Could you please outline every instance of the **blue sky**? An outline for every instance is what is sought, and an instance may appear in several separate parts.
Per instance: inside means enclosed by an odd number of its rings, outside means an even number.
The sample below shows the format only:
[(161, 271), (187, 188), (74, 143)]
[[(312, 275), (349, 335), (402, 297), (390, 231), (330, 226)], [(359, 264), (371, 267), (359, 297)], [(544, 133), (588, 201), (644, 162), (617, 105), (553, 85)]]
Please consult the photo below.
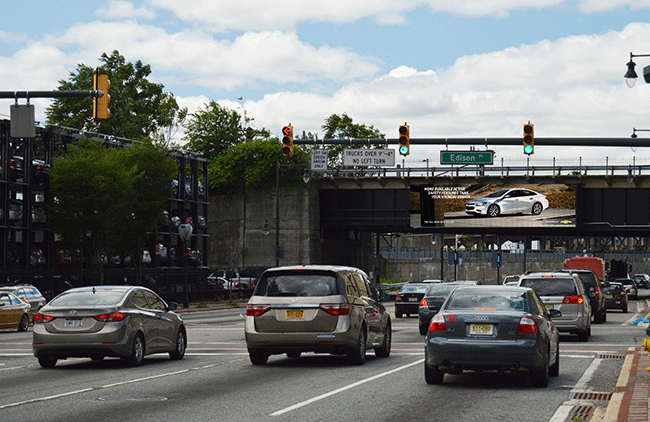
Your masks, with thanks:
[[(153, 0), (147, 1), (83, 0), (2, 2), (5, 9), (0, 15), (0, 90), (52, 90), (81, 63), (93, 67), (102, 53), (117, 50), (130, 62), (141, 60), (153, 68), (149, 79), (162, 84), (192, 111), (212, 100), (247, 113), (255, 127), (264, 127), (279, 135), (280, 128), (291, 121), (296, 130), (322, 134), (322, 122), (331, 114), (347, 112), (356, 122), (376, 126), (390, 138), (396, 137), (397, 126), (406, 121), (411, 125), (411, 137), (518, 137), (525, 122), (535, 122), (537, 136), (585, 136), (628, 137), (633, 128), (649, 127), (650, 86), (640, 81), (630, 90), (622, 79), (630, 53), (650, 53), (650, 3), (646, 0), (540, 0), (533, 3), (528, 0), (374, 0), (310, 2), (296, 0), (198, 1)], [(538, 143), (533, 160), (569, 156), (645, 157), (645, 151), (542, 148)], [(439, 147), (415, 147), (407, 160), (437, 159)], [(497, 156), (521, 158), (520, 148), (499, 147)], [(48, 100), (35, 100), (37, 119), (43, 119)], [(636, 58), (637, 71), (650, 64), (650, 59)], [(0, 104), (0, 118), (9, 113), (9, 100), (4, 110)]]

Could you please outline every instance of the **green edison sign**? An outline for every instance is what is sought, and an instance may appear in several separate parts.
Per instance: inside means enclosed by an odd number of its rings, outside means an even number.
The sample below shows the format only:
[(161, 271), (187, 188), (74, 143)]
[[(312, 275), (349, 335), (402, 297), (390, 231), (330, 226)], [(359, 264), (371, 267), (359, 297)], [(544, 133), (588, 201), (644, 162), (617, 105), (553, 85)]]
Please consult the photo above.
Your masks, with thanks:
[(473, 165), (471, 164), (480, 165), (493, 165), (494, 151), (485, 150), (483, 151), (450, 151), (446, 150), (440, 152), (440, 164), (448, 164)]

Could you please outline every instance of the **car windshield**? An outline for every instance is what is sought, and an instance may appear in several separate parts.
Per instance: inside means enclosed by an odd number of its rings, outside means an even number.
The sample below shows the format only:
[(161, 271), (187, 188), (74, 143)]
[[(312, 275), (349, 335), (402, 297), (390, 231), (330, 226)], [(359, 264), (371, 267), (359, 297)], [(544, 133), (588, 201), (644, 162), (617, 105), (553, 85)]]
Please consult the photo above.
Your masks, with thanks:
[(337, 279), (331, 272), (290, 272), (288, 273), (276, 273), (263, 276), (258, 284), (255, 294), (259, 296), (327, 296), (340, 294)]
[(457, 287), (458, 287), (458, 285), (448, 284), (440, 284), (442, 285), (437, 285), (431, 286), (426, 295), (431, 297), (440, 296), (446, 296)]
[(489, 311), (527, 311), (527, 302), (525, 298), (525, 293), (508, 291), (499, 292), (492, 290), (473, 290), (456, 290), (452, 295), (447, 305), (446, 310), (466, 310)]
[(426, 292), (429, 287), (429, 286), (424, 285), (426, 286), (419, 285), (409, 286), (407, 285), (402, 288), (399, 292), (400, 294), (409, 293), (426, 293)]
[(110, 290), (97, 290), (95, 291), (82, 291), (63, 293), (51, 301), (48, 305), (61, 307), (76, 306), (113, 306), (120, 303), (126, 292), (121, 290), (120, 291)]
[(539, 296), (570, 296), (578, 294), (575, 282), (572, 278), (560, 277), (533, 277), (529, 278), (521, 279), (520, 286), (533, 288)]

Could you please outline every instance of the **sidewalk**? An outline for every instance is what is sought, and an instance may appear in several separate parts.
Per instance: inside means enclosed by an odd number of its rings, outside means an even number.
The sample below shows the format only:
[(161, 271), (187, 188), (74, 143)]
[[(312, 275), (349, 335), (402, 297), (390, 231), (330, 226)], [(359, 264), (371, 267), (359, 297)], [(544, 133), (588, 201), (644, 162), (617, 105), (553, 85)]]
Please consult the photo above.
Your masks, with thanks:
[(629, 348), (618, 379), (615, 390), (602, 420), (604, 422), (648, 422), (650, 395), (650, 379), (648, 369), (650, 365), (649, 354), (640, 347)]

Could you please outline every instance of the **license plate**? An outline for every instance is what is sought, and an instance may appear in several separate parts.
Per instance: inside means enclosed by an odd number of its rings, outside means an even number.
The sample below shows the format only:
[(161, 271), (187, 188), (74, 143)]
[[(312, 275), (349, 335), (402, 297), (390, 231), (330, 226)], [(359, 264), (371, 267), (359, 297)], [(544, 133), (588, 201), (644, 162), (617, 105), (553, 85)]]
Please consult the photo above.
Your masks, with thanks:
[(419, 302), (418, 298), (416, 297), (410, 297), (409, 296), (408, 301), (415, 302)]
[(609, 294), (604, 295), (607, 297), (605, 298), (611, 298), (609, 299), (613, 298), (613, 295)]
[(302, 310), (287, 310), (287, 311), (286, 315), (287, 319), (303, 319), (304, 317), (304, 311)]
[(493, 325), (491, 324), (471, 324), (470, 327), (470, 334), (473, 335), (492, 335), (493, 331)]
[(80, 319), (66, 319), (65, 322), (65, 326), (68, 327), (81, 327), (82, 325), (82, 320)]
[(554, 305), (552, 304), (545, 304), (546, 309), (549, 310), (554, 309)]

